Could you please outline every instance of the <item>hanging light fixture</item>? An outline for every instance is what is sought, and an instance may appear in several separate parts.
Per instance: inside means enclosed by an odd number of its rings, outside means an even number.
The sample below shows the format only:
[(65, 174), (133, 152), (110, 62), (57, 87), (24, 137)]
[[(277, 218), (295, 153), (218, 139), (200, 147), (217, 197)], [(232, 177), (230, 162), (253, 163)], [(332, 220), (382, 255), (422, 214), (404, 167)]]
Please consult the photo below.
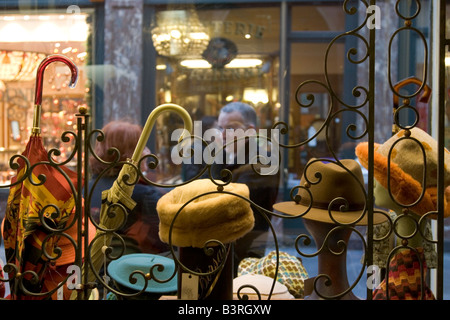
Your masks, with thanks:
[(20, 80), (25, 81), (34, 79), (37, 68), (40, 62), (44, 59), (46, 55), (42, 53), (33, 52), (15, 51), (6, 51), (2, 50), (0, 53), (0, 81), (18, 81)]
[(157, 25), (152, 30), (152, 38), (155, 49), (161, 56), (190, 56), (201, 55), (208, 45), (209, 41), (209, 36), (206, 29), (200, 21), (193, 5), (184, 9), (168, 10), (157, 13)]

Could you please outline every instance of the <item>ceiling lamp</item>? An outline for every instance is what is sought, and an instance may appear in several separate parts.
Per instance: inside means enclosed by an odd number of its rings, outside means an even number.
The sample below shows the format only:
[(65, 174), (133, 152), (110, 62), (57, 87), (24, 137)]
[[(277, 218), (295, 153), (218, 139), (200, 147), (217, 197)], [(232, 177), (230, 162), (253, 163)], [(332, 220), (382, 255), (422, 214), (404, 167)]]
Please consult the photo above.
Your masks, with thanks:
[[(260, 66), (264, 62), (260, 59), (252, 58), (235, 58), (229, 63), (224, 68), (252, 68)], [(180, 65), (187, 68), (204, 69), (213, 67), (209, 62), (203, 59), (187, 59), (180, 61)]]
[(17, 51), (6, 51), (2, 50), (0, 53), (0, 80), (5, 81), (16, 81), (20, 80), (22, 81), (33, 80), (36, 75), (36, 70), (40, 62), (44, 59), (46, 55), (42, 53), (31, 52)]
[(236, 57), (238, 53), (237, 46), (231, 40), (224, 38), (218, 37), (210, 40), (209, 44), (207, 48), (202, 55), (214, 68), (222, 68), (228, 64)]
[(160, 55), (165, 56), (201, 55), (208, 45), (209, 41), (209, 36), (205, 28), (200, 21), (193, 6), (186, 10), (170, 10), (157, 13), (157, 26), (152, 29), (152, 38), (155, 49)]

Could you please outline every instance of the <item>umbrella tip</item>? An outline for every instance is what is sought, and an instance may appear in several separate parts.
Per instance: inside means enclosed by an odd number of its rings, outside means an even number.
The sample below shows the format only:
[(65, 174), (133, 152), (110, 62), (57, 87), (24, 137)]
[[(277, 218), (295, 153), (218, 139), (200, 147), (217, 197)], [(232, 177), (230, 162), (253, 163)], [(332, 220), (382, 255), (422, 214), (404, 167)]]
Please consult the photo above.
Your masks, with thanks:
[(71, 79), (69, 85), (68, 85), (71, 89), (75, 88), (78, 80), (78, 69), (75, 65), (71, 67), (72, 74)]

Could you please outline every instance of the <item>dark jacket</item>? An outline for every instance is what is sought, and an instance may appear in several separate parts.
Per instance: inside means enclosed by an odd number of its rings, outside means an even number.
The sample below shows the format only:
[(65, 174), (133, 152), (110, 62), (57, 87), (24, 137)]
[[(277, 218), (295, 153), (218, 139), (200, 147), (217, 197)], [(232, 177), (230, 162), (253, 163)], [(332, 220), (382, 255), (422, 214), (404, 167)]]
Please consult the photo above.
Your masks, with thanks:
[[(246, 154), (245, 159), (245, 163), (237, 163), (236, 157), (233, 164), (227, 164), (224, 159), (224, 164), (216, 165), (215, 172), (218, 172), (223, 169), (230, 170), (232, 175), (232, 182), (245, 184), (249, 187), (250, 193), (250, 200), (256, 204), (269, 211), (273, 211), (272, 205), (277, 201), (280, 172), (278, 170), (276, 174), (270, 175), (263, 175), (258, 172), (261, 167), (261, 164), (256, 164), (254, 159), (252, 160), (250, 155)], [(253, 209), (255, 217), (255, 225), (254, 230), (268, 230), (268, 224), (265, 218), (261, 215), (265, 214), (258, 211), (254, 205)], [(263, 150), (258, 149), (258, 154), (270, 156), (270, 151)], [(248, 150), (248, 141), (245, 146), (246, 150)], [(272, 218), (269, 214), (268, 219)], [(223, 179), (226, 180), (227, 176)]]
[[(161, 241), (158, 234), (159, 228), (159, 218), (156, 209), (157, 202), (162, 195), (158, 189), (153, 186), (144, 183), (141, 181), (135, 185), (132, 198), (136, 203), (135, 207), (129, 214), (125, 225), (118, 233), (130, 240), (126, 245), (135, 244), (136, 246), (135, 251), (154, 254), (164, 252), (169, 250), (169, 246)], [(110, 189), (116, 177), (102, 177), (98, 182), (93, 191), (91, 202), (91, 214), (94, 220), (98, 222), (100, 213), (101, 204), (101, 197), (102, 191)], [(92, 188), (97, 177), (93, 177), (89, 182), (89, 187)]]

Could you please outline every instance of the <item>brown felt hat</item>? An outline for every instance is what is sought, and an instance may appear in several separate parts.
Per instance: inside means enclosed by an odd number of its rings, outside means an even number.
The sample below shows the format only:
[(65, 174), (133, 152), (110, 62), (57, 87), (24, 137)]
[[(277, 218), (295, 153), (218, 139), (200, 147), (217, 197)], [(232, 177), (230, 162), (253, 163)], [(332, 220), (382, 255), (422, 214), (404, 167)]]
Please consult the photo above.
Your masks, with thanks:
[[(364, 181), (362, 171), (360, 165), (354, 159), (344, 159), (339, 162), (323, 162), (317, 159), (312, 158), (305, 167), (300, 183), (297, 194), (294, 201), (282, 202), (274, 205), (274, 209), (280, 212), (295, 216), (301, 215), (303, 218), (318, 221), (335, 224), (346, 224), (367, 225), (366, 194), (364, 190)], [(386, 220), (386, 216), (382, 214), (374, 214), (374, 224), (380, 223)]]

